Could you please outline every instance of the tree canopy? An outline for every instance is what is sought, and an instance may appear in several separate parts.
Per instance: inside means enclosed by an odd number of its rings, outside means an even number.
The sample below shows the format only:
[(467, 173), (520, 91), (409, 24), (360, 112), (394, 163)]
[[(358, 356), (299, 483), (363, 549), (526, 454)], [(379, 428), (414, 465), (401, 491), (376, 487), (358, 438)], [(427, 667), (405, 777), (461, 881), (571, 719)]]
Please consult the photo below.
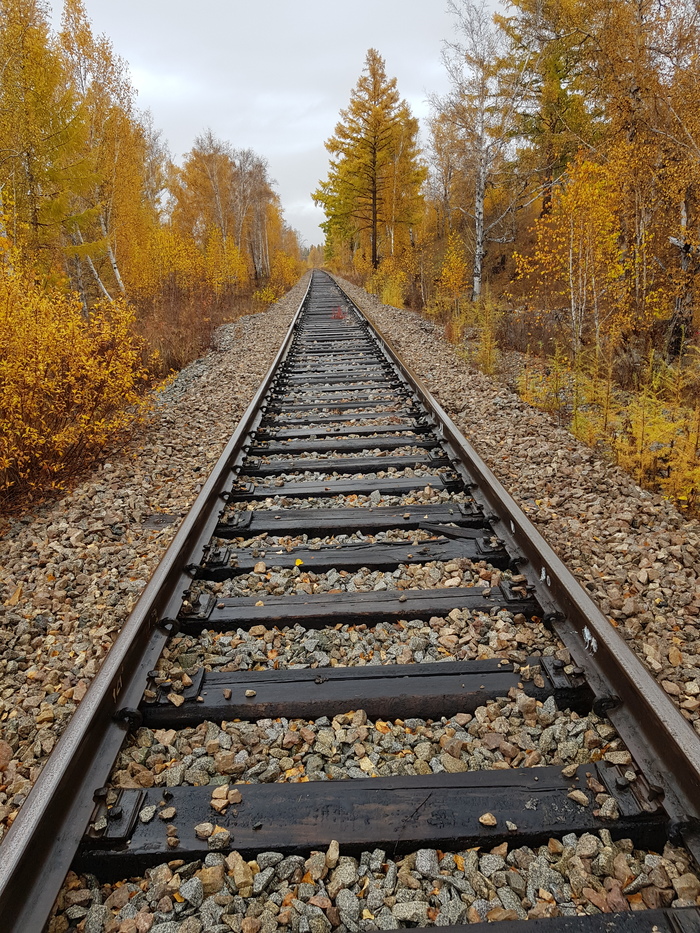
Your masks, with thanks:
[(418, 125), (407, 103), (400, 99), (396, 79), (387, 77), (384, 61), (376, 50), (369, 49), (363, 72), (352, 92), (349, 107), (341, 111), (334, 135), (325, 144), (331, 158), (328, 177), (313, 194), (314, 200), (323, 206), (327, 219), (323, 225), (329, 245), (349, 247), (350, 253), (367, 259), (375, 270), (384, 255), (392, 256), (407, 243), (411, 226), (420, 220), (422, 208), (421, 186), (427, 172), (420, 161), (417, 138)]

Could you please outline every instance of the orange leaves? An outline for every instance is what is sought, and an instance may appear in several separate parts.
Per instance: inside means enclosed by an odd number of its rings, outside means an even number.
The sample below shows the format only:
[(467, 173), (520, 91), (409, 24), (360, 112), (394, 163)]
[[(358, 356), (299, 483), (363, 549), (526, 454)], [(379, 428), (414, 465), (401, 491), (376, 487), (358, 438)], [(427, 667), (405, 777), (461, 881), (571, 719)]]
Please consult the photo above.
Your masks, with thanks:
[(51, 286), (41, 287), (29, 271), (25, 272), (19, 262), (0, 279), (0, 331), (5, 339), (0, 367), (0, 492), (17, 492), (51, 483), (54, 487), (128, 427), (135, 415), (126, 408), (137, 408), (144, 379), (140, 355), (142, 350), (132, 331), (134, 312), (122, 302), (104, 303), (95, 306), (86, 320), (80, 302)]

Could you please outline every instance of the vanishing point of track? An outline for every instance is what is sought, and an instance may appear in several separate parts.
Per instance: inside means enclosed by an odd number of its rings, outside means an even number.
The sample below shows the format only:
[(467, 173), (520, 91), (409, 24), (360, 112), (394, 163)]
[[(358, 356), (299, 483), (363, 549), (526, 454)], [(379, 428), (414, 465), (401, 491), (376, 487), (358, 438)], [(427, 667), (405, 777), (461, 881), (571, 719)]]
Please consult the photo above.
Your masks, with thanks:
[[(540, 845), (552, 837), (604, 830), (659, 852), (668, 840), (700, 858), (700, 740), (415, 376), (328, 275), (316, 271), (277, 358), (2, 844), (0, 868), (0, 923), (3, 933), (39, 933), (70, 866), (109, 879), (130, 877), (171, 859), (202, 860), (212, 848), (235, 849), (250, 859), (263, 850), (304, 856), (337, 840), (344, 855), (379, 849), (401, 854), (425, 847), (450, 851), (481, 847)], [(607, 716), (632, 760), (596, 760), (573, 769), (556, 766), (378, 776), (366, 780), (241, 783), (216, 811), (218, 842), (194, 830), (212, 819), (210, 786), (114, 787), (109, 779), (126, 736), (141, 726), (174, 731), (209, 721), (331, 717), (359, 710), (373, 719), (433, 718), (465, 714), (518, 690), (540, 704), (553, 696), (558, 707)], [(203, 633), (300, 626), (305, 630), (448, 619), (455, 612), (497, 620), (502, 613), (545, 624), (564, 649), (516, 665), (498, 658), (384, 665), (295, 667), (285, 670), (192, 670), (176, 684), (159, 672), (159, 657), (175, 638)], [(700, 930), (700, 910), (687, 907), (515, 923), (509, 929), (679, 931)], [(220, 586), (245, 575), (264, 581), (286, 569), (333, 581), (363, 569), (395, 572), (397, 585), (357, 591), (332, 585), (231, 596)], [(401, 578), (406, 567), (440, 561), (458, 574), (445, 585), (413, 587)], [(143, 817), (167, 806), (173, 814), (169, 821)], [(607, 810), (598, 806), (592, 789), (602, 791)], [(286, 535), (292, 545), (264, 547)]]

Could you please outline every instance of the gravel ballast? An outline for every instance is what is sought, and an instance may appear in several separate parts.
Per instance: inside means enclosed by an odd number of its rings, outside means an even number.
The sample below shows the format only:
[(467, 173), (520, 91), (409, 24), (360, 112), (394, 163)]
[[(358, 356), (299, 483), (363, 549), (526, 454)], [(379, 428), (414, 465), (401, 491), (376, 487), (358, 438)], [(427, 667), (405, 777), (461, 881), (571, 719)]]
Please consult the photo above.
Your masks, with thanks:
[(295, 933), (347, 933), (504, 920), (593, 914), (671, 906), (692, 906), (700, 891), (700, 881), (690, 869), (686, 853), (669, 845), (659, 854), (636, 849), (630, 839), (614, 840), (606, 829), (597, 834), (569, 834), (539, 847), (511, 847), (505, 842), (490, 851), (443, 852), (423, 848), (402, 856), (379, 849), (363, 852), (359, 858), (343, 855), (336, 841), (326, 850), (284, 857), (282, 853), (267, 850), (246, 861), (239, 852), (211, 852), (202, 860), (187, 863), (179, 859), (153, 867), (144, 880), (100, 886), (93, 876), (70, 874), (59, 899), (59, 911), (49, 927), (49, 933), (86, 930), (107, 933), (270, 933), (280, 930)]
[[(1, 544), (13, 575), (5, 588), (0, 625), (1, 815), (10, 823), (149, 576), (273, 358), (303, 291), (302, 283), (271, 311), (220, 330), (218, 349), (190, 366), (165, 392), (144, 437), (62, 500), (15, 524)], [(603, 831), (551, 839), (538, 849), (504, 843), (491, 850), (342, 853), (335, 842), (327, 851), (291, 856), (266, 851), (247, 861), (229, 847), (188, 864), (177, 858), (178, 839), (172, 837), (172, 859), (139, 878), (103, 885), (90, 875), (68, 875), (50, 933), (227, 933), (331, 933), (592, 913), (694, 904), (700, 897), (700, 882), (684, 851), (669, 846), (657, 854)], [(643, 565), (634, 534), (660, 528), (655, 505), (674, 511), (595, 458), (591, 452), (486, 377), (473, 373), (433, 327), (417, 315), (380, 307), (362, 293), (362, 301), (468, 435), (467, 418), (482, 455), (540, 525), (558, 516), (553, 539), (548, 523), (543, 533), (598, 599), (605, 593), (605, 613), (630, 638), (643, 635), (637, 648), (697, 728), (700, 689), (688, 624), (700, 611), (689, 560), (687, 537), (676, 529), (663, 552), (657, 538)], [(448, 719), (369, 720), (361, 709), (314, 721), (205, 722), (194, 728), (138, 731), (125, 743), (112, 782), (121, 787), (212, 786), (212, 800), (244, 793), (246, 783), (367, 779), (371, 777), (551, 766), (567, 769), (602, 759), (627, 767), (635, 780), (634, 765), (611, 724), (592, 713), (583, 716), (534, 700), (514, 688), (509, 695)], [(501, 610), (471, 612), (455, 609), (445, 617), (309, 630), (296, 626), (179, 635), (172, 639), (157, 666), (176, 694), (196, 666), (222, 671), (420, 663), (500, 657), (520, 666), (522, 681), (540, 676), (527, 659), (542, 653), (570, 662), (566, 650), (541, 623)], [(311, 572), (307, 567), (275, 568), (273, 548), (301, 543), (273, 537), (249, 542), (259, 567), (220, 583), (197, 583), (195, 588), (220, 597), (444, 587), (490, 587), (511, 574), (479, 561), (460, 559), (401, 564), (395, 571)], [(268, 499), (230, 505), (228, 509), (322, 508), (457, 503), (464, 495), (431, 488), (432, 470), (406, 468), (390, 475), (415, 475), (425, 487), (405, 496), (361, 495), (306, 499), (274, 494), (277, 481), (254, 477), (256, 486), (271, 487)], [(596, 781), (586, 788), (612, 829), (619, 814)], [(607, 473), (619, 478), (630, 514), (627, 538), (620, 529), (619, 494)], [(600, 570), (588, 578), (588, 538), (609, 542), (605, 558), (590, 551)], [(579, 509), (575, 531), (562, 520), (567, 502)], [(591, 530), (596, 519), (617, 529), (607, 536)], [(328, 475), (314, 472), (288, 475), (291, 483)], [(647, 590), (657, 601), (644, 618)], [(488, 827), (497, 819), (487, 812), (480, 820)], [(581, 517), (589, 502), (594, 519)]]
[[(142, 727), (133, 734), (120, 754), (113, 780), (114, 787), (190, 786), (353, 779), (399, 775), (421, 775), (556, 765), (564, 767), (603, 760), (625, 765), (632, 770), (628, 780), (634, 780), (634, 768), (612, 725), (592, 712), (585, 716), (558, 710), (553, 696), (541, 703), (514, 688), (512, 695), (477, 708), (473, 714), (463, 713), (436, 722), (419, 719), (372, 722), (362, 710), (311, 721), (280, 718), (276, 720), (204, 722), (194, 728), (153, 730)], [(597, 788), (599, 806), (612, 799)]]
[(267, 312), (242, 318), (217, 330), (214, 350), (187, 367), (156, 396), (154, 414), (129, 445), (65, 495), (12, 523), (0, 541), (0, 780), (0, 839), (15, 815), (127, 617), (272, 362), (305, 291), (307, 276)]
[(386, 306), (359, 288), (341, 281), (348, 294), (375, 322), (426, 385), (604, 613), (700, 734), (700, 522), (682, 515), (670, 502), (637, 486), (629, 476), (557, 425), (552, 417), (524, 403), (511, 389), (472, 368), (445, 338), (441, 329), (416, 313)]

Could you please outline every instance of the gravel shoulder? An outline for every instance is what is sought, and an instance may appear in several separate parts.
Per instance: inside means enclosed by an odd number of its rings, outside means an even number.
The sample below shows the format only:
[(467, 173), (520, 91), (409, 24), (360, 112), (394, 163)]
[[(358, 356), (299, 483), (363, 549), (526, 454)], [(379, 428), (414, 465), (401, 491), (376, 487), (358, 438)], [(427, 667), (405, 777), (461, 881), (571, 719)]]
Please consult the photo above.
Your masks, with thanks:
[(0, 839), (12, 821), (134, 605), (271, 364), (307, 287), (307, 275), (285, 296), (266, 312), (242, 318), (217, 330), (213, 350), (181, 371), (156, 397), (153, 414), (128, 445), (61, 498), (13, 522), (0, 542)]
[(698, 573), (700, 522), (687, 518), (660, 496), (641, 489), (624, 473), (556, 424), (550, 416), (525, 404), (512, 390), (469, 366), (443, 336), (441, 329), (418, 314), (382, 305), (376, 297), (340, 280), (349, 295), (370, 316), (416, 372), (600, 608), (628, 642), (700, 735), (700, 580)]

